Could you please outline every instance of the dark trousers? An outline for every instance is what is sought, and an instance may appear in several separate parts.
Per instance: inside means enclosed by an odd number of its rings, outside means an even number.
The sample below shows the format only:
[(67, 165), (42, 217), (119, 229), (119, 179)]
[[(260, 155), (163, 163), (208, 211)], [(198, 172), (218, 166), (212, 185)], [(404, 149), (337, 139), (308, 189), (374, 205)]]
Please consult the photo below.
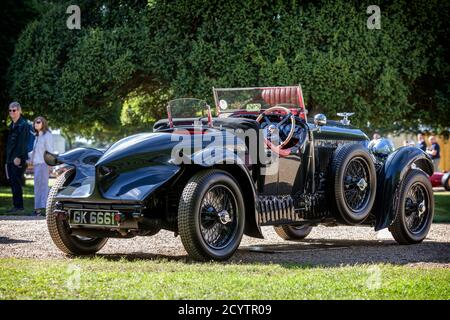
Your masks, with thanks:
[(8, 163), (7, 166), (9, 181), (10, 181), (13, 198), (13, 206), (16, 208), (23, 209), (24, 205), (23, 204), (22, 177), (24, 172), (24, 168), (25, 168), (23, 165), (19, 166), (17, 166), (12, 163)]

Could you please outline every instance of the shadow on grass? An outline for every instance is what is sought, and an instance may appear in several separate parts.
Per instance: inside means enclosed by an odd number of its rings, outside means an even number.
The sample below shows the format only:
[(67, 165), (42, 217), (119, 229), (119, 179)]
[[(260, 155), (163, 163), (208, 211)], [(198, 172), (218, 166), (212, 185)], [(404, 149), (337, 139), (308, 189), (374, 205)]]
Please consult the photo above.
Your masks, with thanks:
[(241, 261), (247, 263), (272, 263), (281, 264), (285, 267), (299, 267), (299, 265), (303, 265), (311, 267), (326, 266), (356, 265), (363, 264), (382, 263), (398, 265), (428, 263), (450, 264), (450, 243), (446, 242), (437, 242), (426, 240), (422, 243), (413, 245), (398, 245), (394, 240), (358, 240), (336, 239), (312, 239), (299, 242), (274, 245), (262, 245), (241, 247), (232, 259), (234, 261)]
[(119, 261), (124, 260), (129, 262), (146, 260), (153, 261), (151, 260), (158, 261), (158, 260), (165, 261), (177, 261), (188, 262), (189, 258), (185, 255), (181, 256), (172, 256), (160, 254), (156, 254), (140, 252), (134, 252), (136, 253), (124, 254), (114, 254), (99, 253), (92, 256), (86, 256), (81, 258), (99, 257), (109, 261)]
[[(363, 264), (383, 263), (397, 265), (429, 263), (450, 264), (450, 243), (428, 241), (414, 245), (402, 246), (391, 240), (354, 240), (332, 239), (311, 239), (297, 242), (288, 242), (284, 244), (241, 246), (230, 259), (221, 264), (277, 264), (286, 268), (339, 267), (345, 265), (351, 266)], [(186, 255), (173, 256), (164, 254), (156, 254), (140, 252), (136, 252), (128, 254), (111, 254), (101, 253), (85, 258), (100, 257), (109, 261), (172, 261), (193, 264), (202, 264), (202, 262), (194, 261)]]

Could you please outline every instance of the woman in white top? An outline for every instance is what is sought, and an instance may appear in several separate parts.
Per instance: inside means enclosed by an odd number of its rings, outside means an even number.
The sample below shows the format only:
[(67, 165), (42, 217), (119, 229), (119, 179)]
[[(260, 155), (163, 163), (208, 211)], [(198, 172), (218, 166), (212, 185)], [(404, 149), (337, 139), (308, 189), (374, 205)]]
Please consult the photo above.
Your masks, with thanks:
[(33, 125), (36, 136), (33, 149), (29, 155), (30, 162), (32, 163), (34, 172), (34, 183), (35, 205), (34, 215), (40, 215), (45, 213), (46, 203), (49, 190), (48, 182), (49, 178), (49, 170), (47, 165), (44, 160), (44, 155), (45, 151), (53, 152), (53, 139), (51, 131), (49, 130), (47, 121), (44, 117), (40, 116), (34, 120)]

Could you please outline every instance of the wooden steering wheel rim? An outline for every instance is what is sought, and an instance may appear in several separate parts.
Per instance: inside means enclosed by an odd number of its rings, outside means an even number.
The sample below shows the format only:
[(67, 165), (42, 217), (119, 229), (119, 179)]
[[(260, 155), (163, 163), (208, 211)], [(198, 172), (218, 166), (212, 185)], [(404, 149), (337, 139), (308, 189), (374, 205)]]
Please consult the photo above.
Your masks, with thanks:
[[(281, 110), (285, 111), (287, 115), (291, 113), (289, 109), (285, 107), (276, 105), (276, 106), (269, 108), (264, 111), (258, 116), (256, 120), (259, 124), (262, 119), (264, 115), (272, 112), (275, 110)], [(288, 137), (276, 148), (281, 148), (287, 144), (292, 138), (294, 134), (295, 130), (295, 119), (294, 115), (290, 114), (291, 124), (291, 129), (288, 135)], [(267, 141), (268, 142), (273, 145), (271, 142)]]

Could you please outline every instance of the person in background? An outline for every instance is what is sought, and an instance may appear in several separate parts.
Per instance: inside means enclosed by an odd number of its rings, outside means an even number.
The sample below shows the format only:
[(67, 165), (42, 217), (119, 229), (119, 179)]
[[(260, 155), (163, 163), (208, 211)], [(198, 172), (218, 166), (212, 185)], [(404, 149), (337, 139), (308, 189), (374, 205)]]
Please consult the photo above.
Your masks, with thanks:
[(53, 152), (53, 139), (52, 134), (48, 127), (48, 123), (44, 117), (40, 116), (34, 120), (33, 125), (35, 132), (35, 136), (36, 136), (33, 148), (29, 155), (30, 162), (33, 166), (34, 174), (35, 209), (34, 214), (38, 216), (44, 214), (49, 190), (48, 184), (49, 178), (49, 172), (48, 167), (44, 160), (44, 155), (45, 151)]
[(381, 139), (381, 135), (377, 132), (376, 131), (373, 135), (373, 141), (375, 141)]
[(426, 152), (427, 148), (427, 145), (423, 134), (421, 132), (417, 134), (417, 138), (418, 142), (416, 146), (423, 151)]
[(440, 147), (436, 140), (436, 137), (434, 136), (430, 136), (429, 138), (430, 146), (431, 144), (430, 148), (428, 148), (426, 152), (430, 155), (433, 162), (435, 172), (439, 172), (440, 152)]
[(22, 115), (22, 110), (21, 105), (17, 102), (13, 102), (9, 104), (9, 115), (12, 121), (9, 127), (6, 150), (6, 172), (8, 180), (10, 181), (13, 198), (13, 208), (7, 211), (7, 213), (22, 213), (24, 209), (22, 183), (22, 179), (26, 165), (26, 161), (28, 157), (28, 149), (29, 127), (27, 120)]

